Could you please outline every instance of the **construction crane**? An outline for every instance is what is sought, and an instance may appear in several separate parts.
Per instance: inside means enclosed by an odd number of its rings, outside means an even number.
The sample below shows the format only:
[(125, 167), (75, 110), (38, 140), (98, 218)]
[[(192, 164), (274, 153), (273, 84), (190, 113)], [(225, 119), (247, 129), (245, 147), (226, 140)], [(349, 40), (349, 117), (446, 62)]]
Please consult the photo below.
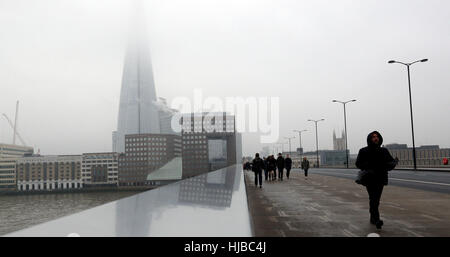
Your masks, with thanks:
[[(26, 146), (26, 143), (25, 142), (17, 131), (16, 129), (14, 132), (18, 139), (19, 139), (23, 146)], [(4, 114), (2, 114), (4, 118), (8, 121), (8, 123), (13, 130), (14, 130), (14, 125), (10, 119), (7, 115), (3, 113)], [(15, 140), (13, 140), (13, 144), (15, 144)]]
[(14, 130), (13, 137), (13, 145), (15, 145), (17, 130), (17, 124), (18, 116), (19, 100), (18, 102), (17, 100), (16, 105), (15, 120), (13, 130)]
[(20, 135), (17, 130), (18, 111), (19, 107), (19, 100), (18, 102), (17, 100), (16, 105), (15, 122), (13, 123), (9, 117), (4, 113), (2, 114), (5, 119), (6, 119), (13, 130), (13, 145), (15, 145), (16, 137), (17, 136), (23, 145), (24, 146), (26, 146), (26, 144), (25, 142)]

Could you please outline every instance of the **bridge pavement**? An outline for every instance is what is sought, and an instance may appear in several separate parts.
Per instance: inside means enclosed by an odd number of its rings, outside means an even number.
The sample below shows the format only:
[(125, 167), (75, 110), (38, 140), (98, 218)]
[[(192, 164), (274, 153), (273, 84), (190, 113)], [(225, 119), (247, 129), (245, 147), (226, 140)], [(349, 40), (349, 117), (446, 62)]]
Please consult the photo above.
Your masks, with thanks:
[(263, 189), (255, 188), (253, 172), (245, 171), (245, 177), (249, 209), (252, 217), (254, 236), (266, 236), (283, 237), (287, 236), (302, 237), (331, 236), (354, 237), (366, 236), (371, 233), (377, 233), (383, 237), (392, 237), (403, 236), (407, 237), (436, 236), (450, 236), (450, 194), (446, 194), (390, 185), (385, 187), (380, 206), (381, 217), (384, 221), (383, 230), (378, 230), (369, 223), (368, 202), (368, 196), (365, 188), (348, 179), (344, 178), (314, 174), (313, 168), (307, 180), (304, 179), (303, 174), (296, 170), (292, 172), (290, 180), (270, 182), (263, 181)]

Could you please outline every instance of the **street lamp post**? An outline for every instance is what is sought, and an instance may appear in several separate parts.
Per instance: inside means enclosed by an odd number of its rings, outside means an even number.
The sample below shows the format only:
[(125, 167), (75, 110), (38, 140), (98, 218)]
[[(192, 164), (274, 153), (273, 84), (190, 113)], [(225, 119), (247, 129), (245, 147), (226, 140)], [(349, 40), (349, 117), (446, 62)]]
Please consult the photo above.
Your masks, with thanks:
[(315, 123), (316, 140), (316, 152), (317, 164), (317, 168), (321, 167), (320, 166), (319, 160), (318, 143), (318, 136), (317, 127), (317, 123), (321, 121), (324, 121), (324, 119), (317, 120), (313, 120), (309, 119), (307, 120)]
[(345, 135), (345, 141), (346, 159), (346, 167), (348, 170), (349, 166), (349, 153), (348, 146), (347, 133), (346, 116), (346, 104), (351, 102), (355, 102), (357, 100), (351, 100), (344, 102), (338, 100), (334, 100), (331, 102), (337, 102), (343, 104), (344, 110), (344, 117)]
[(287, 142), (282, 142), (281, 145), (282, 145), (282, 149), (281, 153), (285, 152), (284, 151), (284, 145), (287, 145), (289, 143)]
[(277, 151), (278, 153), (279, 145), (275, 143), (273, 149), (273, 153), (274, 155)]
[(299, 147), (302, 148), (302, 144), (301, 137), (302, 132), (306, 132), (308, 130), (300, 130), (302, 131), (298, 130), (294, 130), (294, 132), (298, 132), (299, 134)]
[[(277, 148), (277, 153), (279, 153), (283, 151), (283, 145), (285, 144), (281, 143), (277, 143), (278, 147)], [(281, 149), (280, 147), (281, 144)]]
[(293, 153), (292, 152), (291, 145), (291, 139), (294, 139), (296, 137), (285, 137), (285, 139), (288, 139), (289, 143), (289, 154)]
[(410, 66), (416, 63), (421, 62), (426, 62), (429, 60), (427, 59), (421, 59), (423, 60), (418, 60), (414, 62), (410, 63), (405, 63), (392, 60), (387, 63), (391, 64), (396, 63), (404, 65), (407, 67), (408, 79), (409, 92), (410, 110), (411, 127), (412, 133), (413, 155), (413, 160), (414, 170), (418, 169), (417, 168), (416, 158), (415, 143), (415, 142), (413, 119), (412, 101), (411, 90), (410, 71)]

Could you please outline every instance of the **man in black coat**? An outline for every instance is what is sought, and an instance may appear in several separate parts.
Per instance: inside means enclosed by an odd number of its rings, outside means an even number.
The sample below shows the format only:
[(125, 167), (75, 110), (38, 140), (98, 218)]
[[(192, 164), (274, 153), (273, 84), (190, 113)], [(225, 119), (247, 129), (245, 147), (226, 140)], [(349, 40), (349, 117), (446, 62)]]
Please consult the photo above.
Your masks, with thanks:
[(264, 167), (264, 163), (262, 159), (259, 157), (259, 153), (256, 153), (255, 155), (255, 159), (253, 159), (252, 164), (252, 170), (254, 171), (255, 175), (255, 185), (257, 188), (258, 184), (258, 180), (259, 182), (259, 187), (262, 188), (262, 171)]
[(379, 210), (378, 209), (381, 196), (384, 186), (388, 184), (388, 171), (394, 169), (398, 161), (393, 159), (389, 152), (386, 148), (382, 147), (383, 139), (380, 133), (376, 131), (369, 133), (367, 140), (367, 147), (360, 149), (355, 163), (358, 168), (364, 171), (367, 171), (367, 183), (365, 183), (366, 188), (369, 195), (370, 215), (370, 223), (376, 225), (377, 229), (381, 229), (383, 222), (380, 218)]
[(278, 156), (277, 160), (278, 176), (279, 180), (283, 180), (283, 172), (285, 164), (284, 158), (283, 158), (281, 153), (279, 153)]
[(285, 159), (285, 163), (286, 173), (287, 178), (289, 179), (290, 171), (292, 167), (292, 160), (289, 155), (290, 154), (288, 154)]
[(303, 169), (304, 170), (305, 180), (307, 180), (309, 167), (310, 165), (308, 159), (307, 161), (307, 157), (303, 157), (303, 161), (301, 163), (301, 169)]

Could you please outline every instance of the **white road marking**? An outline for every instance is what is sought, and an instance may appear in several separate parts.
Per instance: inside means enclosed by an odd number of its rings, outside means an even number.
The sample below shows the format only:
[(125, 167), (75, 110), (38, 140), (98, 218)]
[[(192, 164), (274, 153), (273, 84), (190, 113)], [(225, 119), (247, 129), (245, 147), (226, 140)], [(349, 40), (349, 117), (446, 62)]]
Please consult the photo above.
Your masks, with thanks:
[(318, 216), (319, 218), (325, 222), (331, 222), (332, 220), (326, 216)]
[(299, 229), (292, 227), (289, 222), (285, 222), (285, 224), (288, 226), (289, 230), (295, 231), (299, 231)]
[[(408, 182), (419, 183), (426, 184), (439, 185), (446, 186), (450, 186), (450, 184), (444, 183), (432, 182), (416, 180), (403, 179), (395, 178), (389, 178), (389, 180), (395, 180)], [(335, 173), (337, 174), (347, 176), (354, 176), (356, 175), (350, 174)], [(321, 172), (328, 175), (334, 175), (336, 174), (325, 173), (327, 172)]]
[(388, 205), (389, 207), (404, 211), (404, 210), (408, 210), (407, 209), (393, 205)]
[(417, 183), (430, 184), (437, 185), (450, 186), (450, 184), (434, 182), (423, 181), (415, 180), (402, 179), (394, 178), (389, 178), (390, 180), (394, 180), (410, 182)]
[(344, 234), (345, 234), (349, 237), (357, 237), (357, 235), (353, 233), (346, 229), (343, 229)]
[(430, 215), (422, 214), (421, 216), (431, 219), (437, 221), (443, 221), (440, 219)]
[(287, 214), (283, 211), (281, 210), (279, 211), (278, 212), (279, 216), (282, 217), (286, 217), (289, 215), (285, 215)]
[(409, 229), (404, 228), (403, 230), (412, 234), (417, 237), (424, 237), (424, 236)]

